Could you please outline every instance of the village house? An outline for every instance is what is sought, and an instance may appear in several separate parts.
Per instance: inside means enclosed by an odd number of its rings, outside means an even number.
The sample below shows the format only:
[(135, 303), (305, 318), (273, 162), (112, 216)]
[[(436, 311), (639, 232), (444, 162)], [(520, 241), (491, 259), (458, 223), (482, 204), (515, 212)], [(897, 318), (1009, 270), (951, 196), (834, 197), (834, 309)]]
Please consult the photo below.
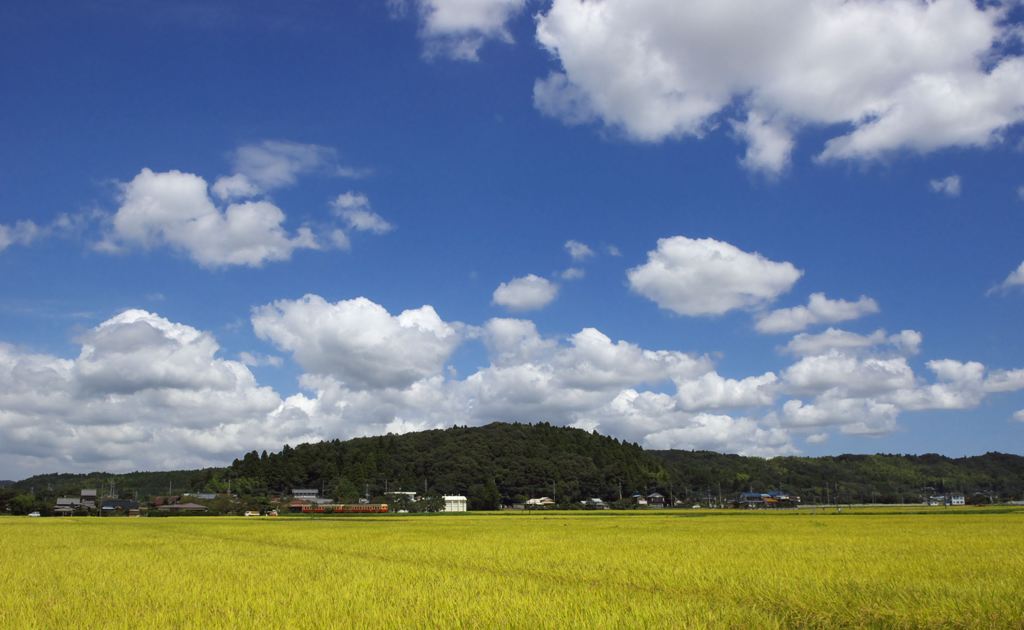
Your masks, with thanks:
[(81, 489), (80, 494), (80, 502), (83, 507), (88, 510), (95, 510), (97, 507), (98, 494), (96, 489)]
[(648, 507), (655, 508), (664, 508), (666, 504), (665, 496), (657, 492), (654, 492), (646, 496)]
[(82, 509), (80, 498), (70, 497), (59, 497), (56, 501), (54, 509), (54, 514), (60, 516), (71, 516)]
[(163, 505), (158, 507), (158, 511), (172, 513), (203, 513), (209, 510), (206, 506), (194, 503), (187, 502), (185, 503), (178, 503), (171, 505)]
[(100, 512), (102, 516), (140, 516), (139, 502), (131, 500), (107, 499), (103, 501), (100, 508)]
[(556, 503), (553, 499), (546, 497), (532, 498), (527, 500), (525, 504), (526, 509), (537, 509), (548, 508), (556, 505)]
[(443, 495), (444, 505), (443, 512), (467, 512), (468, 502), (466, 496), (457, 495)]

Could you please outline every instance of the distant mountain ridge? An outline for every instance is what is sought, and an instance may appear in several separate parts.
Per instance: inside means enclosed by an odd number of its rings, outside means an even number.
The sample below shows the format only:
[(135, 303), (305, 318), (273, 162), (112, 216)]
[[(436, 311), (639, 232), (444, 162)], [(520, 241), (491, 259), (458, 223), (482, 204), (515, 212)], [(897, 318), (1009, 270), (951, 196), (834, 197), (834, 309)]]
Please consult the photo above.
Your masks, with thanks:
[(593, 497), (614, 501), (655, 491), (687, 503), (734, 496), (742, 491), (778, 488), (803, 496), (805, 502), (839, 499), (844, 502), (915, 502), (928, 493), (960, 492), (985, 501), (1020, 497), (1024, 492), (1024, 457), (1000, 452), (956, 459), (938, 455), (845, 455), (822, 457), (780, 457), (767, 459), (703, 451), (643, 450), (639, 445), (591, 432), (547, 424), (494, 423), (479, 427), (461, 427), (288, 446), (276, 453), (250, 451), (227, 467), (183, 471), (38, 475), (12, 484), (9, 490), (55, 495), (76, 493), (85, 486), (142, 497), (191, 491), (234, 492), (244, 494), (280, 494), (296, 487), (316, 488), (329, 496), (349, 501), (364, 495), (381, 498), (386, 491), (403, 490), (431, 494), (462, 494), (470, 497), (471, 509), (487, 509), (537, 496), (552, 496), (563, 505)]

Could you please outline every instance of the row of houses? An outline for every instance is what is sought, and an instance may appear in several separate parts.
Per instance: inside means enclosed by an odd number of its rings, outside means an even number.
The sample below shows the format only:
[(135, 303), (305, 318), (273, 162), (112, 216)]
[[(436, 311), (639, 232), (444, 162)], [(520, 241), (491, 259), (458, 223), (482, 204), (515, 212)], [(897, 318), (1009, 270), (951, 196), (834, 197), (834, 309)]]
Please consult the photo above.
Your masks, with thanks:
[[(335, 503), (334, 499), (320, 496), (319, 490), (306, 488), (292, 488), (291, 493), (291, 500), (288, 504), (289, 509), (293, 511), (302, 511), (305, 506), (314, 505), (330, 505)], [(461, 495), (442, 495), (443, 504), (440, 511), (447, 512), (468, 512), (468, 498)], [(424, 498), (414, 492), (404, 491), (390, 491), (385, 493), (385, 497), (393, 502), (398, 501), (418, 502)], [(369, 504), (369, 498), (359, 498), (359, 504)]]
[[(98, 501), (98, 491), (94, 489), (81, 489), (78, 497), (57, 497), (53, 511), (56, 516), (66, 516), (98, 514), (102, 516), (122, 515), (127, 516), (141, 516), (142, 507), (137, 500), (106, 498)], [(209, 510), (206, 506), (191, 502), (182, 502), (179, 497), (154, 497), (150, 506), (163, 513), (204, 513)], [(214, 499), (214, 494), (209, 496)]]

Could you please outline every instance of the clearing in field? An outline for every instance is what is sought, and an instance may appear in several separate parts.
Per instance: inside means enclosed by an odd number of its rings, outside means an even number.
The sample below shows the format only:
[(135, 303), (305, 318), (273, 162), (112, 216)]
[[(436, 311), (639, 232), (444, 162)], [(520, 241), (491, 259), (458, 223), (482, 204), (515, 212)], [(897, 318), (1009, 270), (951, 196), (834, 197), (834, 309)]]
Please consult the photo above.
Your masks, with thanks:
[(189, 628), (367, 626), (669, 627), (898, 626), (1024, 627), (1024, 511), (966, 509), (929, 512), (761, 513), (556, 513), (318, 518), (0, 519), (0, 628), (100, 627), (184, 627)]

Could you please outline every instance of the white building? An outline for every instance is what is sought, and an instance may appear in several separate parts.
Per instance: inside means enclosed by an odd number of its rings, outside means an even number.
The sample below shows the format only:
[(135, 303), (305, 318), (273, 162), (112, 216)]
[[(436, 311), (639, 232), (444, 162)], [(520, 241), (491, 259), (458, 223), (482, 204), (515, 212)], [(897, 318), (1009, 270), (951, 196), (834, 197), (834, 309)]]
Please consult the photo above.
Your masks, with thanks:
[(291, 491), (294, 499), (303, 500), (313, 500), (318, 499), (319, 491), (315, 489), (306, 489), (296, 488)]
[(468, 502), (466, 496), (456, 495), (443, 495), (444, 505), (443, 512), (466, 512)]
[(956, 506), (961, 506), (965, 505), (965, 499), (964, 495), (960, 494), (953, 494), (949, 496), (949, 505)]

